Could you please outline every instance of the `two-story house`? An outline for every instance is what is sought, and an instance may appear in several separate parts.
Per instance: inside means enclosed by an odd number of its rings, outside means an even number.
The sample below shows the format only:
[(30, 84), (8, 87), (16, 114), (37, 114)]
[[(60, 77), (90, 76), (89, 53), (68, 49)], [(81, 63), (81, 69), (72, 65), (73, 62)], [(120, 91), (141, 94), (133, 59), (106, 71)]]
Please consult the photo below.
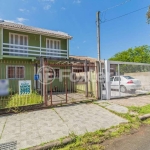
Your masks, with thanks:
[(51, 58), (56, 58), (69, 59), (69, 41), (72, 37), (66, 33), (58, 31), (55, 31), (28, 26), (27, 26), (20, 24), (13, 23), (0, 20), (0, 80), (3, 79), (8, 79), (9, 81), (9, 88), (10, 88), (17, 92), (19, 87), (18, 86), (18, 81), (21, 80), (31, 80), (32, 85), (33, 89), (35, 84), (34, 78), (35, 70), (35, 64), (38, 60), (39, 56), (40, 57)]

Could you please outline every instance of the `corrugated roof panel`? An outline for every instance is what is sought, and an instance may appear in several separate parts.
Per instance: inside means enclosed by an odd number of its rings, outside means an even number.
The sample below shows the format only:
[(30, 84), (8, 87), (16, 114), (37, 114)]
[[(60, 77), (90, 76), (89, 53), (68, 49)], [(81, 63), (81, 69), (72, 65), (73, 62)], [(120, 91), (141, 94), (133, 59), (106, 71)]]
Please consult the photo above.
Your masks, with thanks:
[(68, 34), (60, 31), (54, 31), (40, 28), (29, 26), (24, 25), (10, 22), (4, 21), (0, 21), (0, 27), (11, 29), (14, 29), (24, 31), (22, 30), (29, 32), (34, 32), (39, 34), (43, 34), (46, 35), (44, 34), (51, 36), (63, 38), (67, 39), (71, 39), (73, 37)]

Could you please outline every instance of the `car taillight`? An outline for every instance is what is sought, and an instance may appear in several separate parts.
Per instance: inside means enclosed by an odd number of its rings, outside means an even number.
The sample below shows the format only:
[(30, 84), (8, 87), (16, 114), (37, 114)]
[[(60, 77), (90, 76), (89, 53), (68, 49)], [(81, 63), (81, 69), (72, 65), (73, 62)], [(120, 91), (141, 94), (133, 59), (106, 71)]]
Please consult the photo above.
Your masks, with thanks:
[(132, 84), (134, 82), (131, 80), (126, 83), (128, 84)]

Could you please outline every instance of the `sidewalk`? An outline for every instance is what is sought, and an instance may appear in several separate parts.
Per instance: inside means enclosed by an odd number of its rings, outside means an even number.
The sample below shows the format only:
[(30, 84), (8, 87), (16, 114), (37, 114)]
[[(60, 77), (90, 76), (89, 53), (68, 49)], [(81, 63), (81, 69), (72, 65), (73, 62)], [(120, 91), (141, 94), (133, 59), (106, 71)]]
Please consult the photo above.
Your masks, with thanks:
[(59, 107), (52, 109), (48, 109), (30, 112), (5, 116), (1, 116), (0, 119), (0, 134), (1, 136), (0, 143), (3, 143), (17, 141), (17, 149), (21, 149), (34, 146), (39, 145), (43, 143), (52, 141), (67, 136), (72, 132), (76, 134), (77, 135), (83, 134), (87, 132), (91, 132), (102, 129), (117, 125), (124, 122), (128, 121), (115, 115), (95, 104), (77, 104), (79, 105), (75, 105)]

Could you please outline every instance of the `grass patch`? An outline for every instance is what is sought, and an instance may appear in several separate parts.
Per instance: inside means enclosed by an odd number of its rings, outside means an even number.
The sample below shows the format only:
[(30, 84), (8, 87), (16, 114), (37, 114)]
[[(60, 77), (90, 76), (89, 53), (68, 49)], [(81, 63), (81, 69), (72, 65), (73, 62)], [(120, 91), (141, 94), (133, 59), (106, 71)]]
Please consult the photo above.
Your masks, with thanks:
[(134, 107), (136, 106), (129, 107), (129, 110), (135, 112), (136, 112), (142, 115), (142, 114), (146, 114), (150, 113), (150, 105), (145, 105), (147, 106), (139, 107)]
[(146, 124), (150, 125), (150, 118), (145, 120), (144, 119), (143, 123)]
[(41, 104), (42, 103), (42, 99), (41, 95), (40, 95), (36, 93), (32, 93), (28, 95), (21, 95), (17, 94), (5, 97), (1, 97), (0, 100), (0, 109), (15, 107), (24, 106), (37, 104)]
[(75, 136), (74, 138), (74, 142), (67, 145), (66, 146), (58, 147), (53, 148), (53, 150), (84, 150), (104, 150), (105, 148), (102, 144), (105, 140), (110, 139), (116, 137), (118, 137), (124, 133), (129, 133), (131, 129), (138, 127), (130, 123), (129, 124), (119, 125), (115, 127), (113, 127), (107, 130), (99, 130), (95, 132), (89, 133), (87, 133), (81, 136)]

